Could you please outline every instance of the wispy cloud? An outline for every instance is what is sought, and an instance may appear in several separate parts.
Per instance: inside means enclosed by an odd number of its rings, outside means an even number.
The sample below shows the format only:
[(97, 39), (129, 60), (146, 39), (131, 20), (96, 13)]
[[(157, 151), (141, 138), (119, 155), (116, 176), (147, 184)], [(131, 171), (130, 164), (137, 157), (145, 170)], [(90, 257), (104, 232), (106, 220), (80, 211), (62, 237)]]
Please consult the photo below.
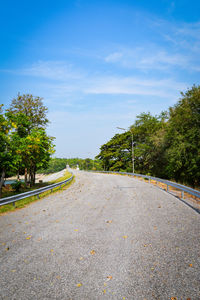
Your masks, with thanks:
[(186, 88), (186, 84), (179, 82), (174, 82), (176, 81), (171, 79), (165, 80), (148, 80), (143, 78), (127, 77), (116, 77), (106, 77), (96, 78), (92, 80), (91, 84), (87, 86), (84, 90), (85, 93), (92, 94), (123, 94), (136, 95), (140, 95), (149, 96), (147, 95), (162, 97), (166, 98), (168, 97), (172, 97), (177, 89), (180, 90)]
[(22, 75), (26, 75), (45, 78), (50, 79), (62, 81), (69, 79), (79, 79), (81, 78), (83, 74), (78, 70), (75, 71), (72, 65), (68, 64), (64, 61), (38, 61), (31, 66), (20, 70), (19, 71)]
[[(37, 86), (41, 91), (42, 89), (44, 94), (48, 95), (48, 99), (54, 101), (58, 98), (60, 103), (65, 103), (66, 106), (72, 106), (76, 98), (80, 99), (86, 95), (92, 94), (125, 95), (155, 96), (165, 98), (171, 98), (177, 95), (178, 91), (183, 90), (187, 87), (186, 83), (178, 81), (172, 77), (167, 76), (166, 79), (156, 79), (158, 78), (147, 79), (147, 76), (129, 76), (121, 75), (119, 76), (115, 74), (108, 76), (102, 74), (98, 75), (92, 73), (88, 73), (84, 71), (77, 70), (71, 66), (68, 70), (67, 64), (63, 62), (44, 62), (37, 63), (25, 69), (10, 71), (22, 76), (38, 77), (38, 82)], [(163, 60), (168, 61), (175, 64), (176, 58), (169, 57), (164, 54), (160, 54)], [(154, 58), (152, 57), (151, 61), (147, 62), (150, 64), (154, 64)], [(146, 64), (145, 59), (141, 63)], [(45, 79), (51, 79), (50, 83)]]
[(133, 49), (123, 49), (120, 51), (111, 53), (104, 58), (106, 63), (112, 63), (117, 64), (125, 68), (132, 69), (136, 69), (144, 71), (153, 70), (169, 71), (177, 67), (181, 69), (200, 70), (200, 62), (198, 66), (194, 63), (194, 57), (176, 52), (172, 53), (164, 49), (160, 49), (155, 45), (146, 45), (146, 47), (140, 47)]

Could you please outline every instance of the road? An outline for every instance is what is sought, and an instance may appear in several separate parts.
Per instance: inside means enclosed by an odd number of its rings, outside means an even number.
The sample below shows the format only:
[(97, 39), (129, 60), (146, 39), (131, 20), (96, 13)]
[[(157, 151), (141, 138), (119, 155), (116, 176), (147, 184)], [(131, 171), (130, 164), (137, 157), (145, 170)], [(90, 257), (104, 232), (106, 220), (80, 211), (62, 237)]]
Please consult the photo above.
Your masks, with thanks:
[(53, 194), (22, 209), (0, 216), (0, 299), (14, 299), (18, 300), (41, 299), (78, 299), (82, 300), (109, 299), (143, 300), (156, 299), (188, 299), (195, 300), (200, 299), (199, 280), (200, 263), (199, 256), (200, 242), (199, 235), (200, 229), (199, 214), (173, 196), (147, 183), (125, 176), (91, 173), (75, 171), (76, 181), (66, 190)]

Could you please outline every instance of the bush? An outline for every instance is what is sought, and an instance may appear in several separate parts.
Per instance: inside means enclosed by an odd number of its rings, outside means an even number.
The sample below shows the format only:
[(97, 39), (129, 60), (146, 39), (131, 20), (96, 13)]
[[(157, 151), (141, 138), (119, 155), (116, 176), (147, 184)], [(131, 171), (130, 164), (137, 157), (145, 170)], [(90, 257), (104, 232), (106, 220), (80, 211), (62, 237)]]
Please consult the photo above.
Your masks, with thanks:
[(11, 184), (13, 190), (16, 190), (14, 191), (19, 192), (21, 187), (22, 187), (22, 182), (20, 181), (15, 181), (15, 182)]

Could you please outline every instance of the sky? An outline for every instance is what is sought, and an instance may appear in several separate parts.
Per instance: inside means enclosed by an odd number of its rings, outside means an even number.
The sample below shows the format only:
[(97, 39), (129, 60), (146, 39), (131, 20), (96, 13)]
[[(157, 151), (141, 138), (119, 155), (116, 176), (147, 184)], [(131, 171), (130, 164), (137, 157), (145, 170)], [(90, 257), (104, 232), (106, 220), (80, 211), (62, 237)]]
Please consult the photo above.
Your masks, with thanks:
[(6, 110), (18, 93), (23, 94), (29, 93), (43, 98), (44, 105), (48, 107), (48, 116), (50, 123), (47, 130), (48, 134), (55, 137), (56, 157), (88, 157), (92, 158), (99, 153), (99, 148), (117, 133), (122, 133), (116, 127), (128, 128), (136, 121), (136, 116), (143, 112), (149, 112), (156, 115), (174, 105), (180, 97), (180, 91), (184, 92), (194, 84), (200, 85), (200, 0), (195, 0), (100, 0), (39, 0), (17, 0), (0, 1), (0, 104), (4, 104)]

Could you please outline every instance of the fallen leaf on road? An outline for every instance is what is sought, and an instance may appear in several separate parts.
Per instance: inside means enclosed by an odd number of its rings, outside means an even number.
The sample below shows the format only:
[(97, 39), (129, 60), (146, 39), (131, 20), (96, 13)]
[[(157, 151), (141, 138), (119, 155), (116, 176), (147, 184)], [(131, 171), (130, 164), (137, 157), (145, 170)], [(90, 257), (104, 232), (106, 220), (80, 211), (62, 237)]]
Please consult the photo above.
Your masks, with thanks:
[(129, 236), (126, 235), (124, 235), (123, 238), (125, 239)]
[(83, 260), (83, 257), (80, 257), (80, 260)]
[(53, 248), (52, 250), (51, 248), (51, 252), (54, 252)]
[(79, 229), (75, 229), (73, 230), (77, 232), (78, 230)]
[(112, 224), (112, 220), (108, 220), (108, 221), (105, 222), (108, 223), (110, 224), (111, 222)]
[(189, 264), (190, 267), (194, 266), (192, 265), (194, 264)]
[(106, 282), (105, 284), (104, 282), (104, 286), (107, 286)]
[(79, 283), (78, 282), (77, 287), (81, 287), (82, 285), (83, 284)]
[(91, 250), (90, 253), (92, 255), (94, 255), (96, 253), (95, 250)]
[(7, 251), (11, 248), (7, 247), (6, 250)]
[(16, 272), (16, 270), (14, 269), (12, 270), (10, 271), (12, 272)]
[(177, 297), (171, 297), (171, 300), (177, 300)]
[(107, 281), (111, 280), (112, 278), (112, 276), (107, 276)]
[(105, 288), (103, 291), (104, 295), (106, 292)]
[(2, 243), (3, 247), (6, 243)]
[(31, 235), (29, 236), (27, 236), (26, 239), (29, 240), (31, 239)]

